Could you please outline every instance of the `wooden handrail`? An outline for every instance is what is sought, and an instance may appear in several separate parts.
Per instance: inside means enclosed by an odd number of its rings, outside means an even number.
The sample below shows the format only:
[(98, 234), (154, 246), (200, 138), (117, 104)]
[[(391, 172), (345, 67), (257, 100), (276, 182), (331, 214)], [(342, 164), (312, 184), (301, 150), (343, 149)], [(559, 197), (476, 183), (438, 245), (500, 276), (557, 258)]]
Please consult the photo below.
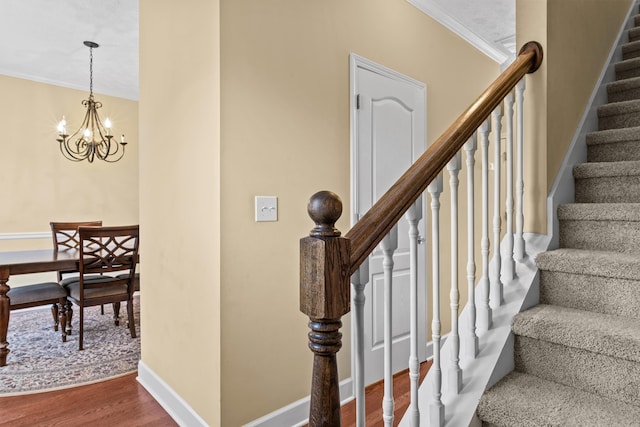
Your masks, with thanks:
[(523, 46), (515, 60), (480, 96), (416, 161), (367, 212), (352, 228), (345, 236), (351, 243), (350, 274), (353, 274), (408, 209), (425, 190), (430, 183), (440, 172), (497, 106), (501, 103), (503, 99), (527, 73), (531, 73), (537, 70), (542, 62), (543, 52), (541, 45), (536, 42), (528, 42)]

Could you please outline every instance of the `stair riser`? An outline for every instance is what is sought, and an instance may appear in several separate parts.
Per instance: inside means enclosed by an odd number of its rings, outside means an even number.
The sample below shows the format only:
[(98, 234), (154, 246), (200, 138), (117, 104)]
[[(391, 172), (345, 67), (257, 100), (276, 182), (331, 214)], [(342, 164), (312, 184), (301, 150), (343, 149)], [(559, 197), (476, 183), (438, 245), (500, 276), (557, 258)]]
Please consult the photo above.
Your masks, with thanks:
[(540, 270), (540, 300), (541, 304), (547, 304), (606, 314), (640, 319), (640, 300), (636, 297), (640, 291), (640, 281), (620, 279), (552, 271)]
[(615, 142), (607, 144), (587, 145), (587, 158), (589, 162), (601, 162), (628, 161), (640, 160), (640, 140), (636, 141), (629, 141)]
[(640, 252), (640, 223), (627, 221), (603, 221), (581, 220), (564, 220), (560, 219), (560, 247), (567, 248), (613, 251), (632, 253)]
[(632, 111), (630, 112), (625, 112), (617, 114), (613, 114), (599, 117), (599, 129), (601, 130), (618, 129), (628, 127), (633, 127), (640, 126), (640, 114), (636, 111)]
[(628, 47), (623, 46), (623, 54), (622, 56), (623, 60), (626, 60), (640, 57), (640, 48), (639, 48), (634, 45), (630, 46), (626, 46)]
[(640, 176), (617, 176), (615, 177), (604, 177), (575, 179), (575, 199), (577, 203), (640, 203)]
[(521, 336), (516, 336), (514, 345), (516, 370), (605, 397), (634, 405), (640, 405), (640, 364), (595, 353), (584, 350)]
[(616, 91), (608, 91), (608, 102), (617, 102), (633, 100), (640, 99), (640, 87), (636, 88), (631, 88), (626, 90)]
[(631, 28), (628, 33), (630, 43), (631, 42), (640, 40), (640, 28)]
[(630, 78), (639, 77), (640, 77), (640, 67), (640, 63), (639, 66), (627, 69), (621, 70), (615, 70), (616, 80), (622, 80)]

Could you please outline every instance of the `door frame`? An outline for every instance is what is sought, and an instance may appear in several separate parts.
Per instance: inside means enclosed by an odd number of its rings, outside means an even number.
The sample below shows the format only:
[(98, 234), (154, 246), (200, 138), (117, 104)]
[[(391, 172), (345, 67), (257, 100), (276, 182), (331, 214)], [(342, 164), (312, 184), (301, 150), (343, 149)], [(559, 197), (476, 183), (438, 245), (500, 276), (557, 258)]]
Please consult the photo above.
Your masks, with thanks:
[[(357, 135), (358, 129), (357, 102), (358, 75), (357, 70), (361, 68), (388, 78), (408, 84), (423, 92), (425, 111), (424, 123), (425, 137), (425, 151), (428, 146), (426, 141), (427, 129), (427, 89), (426, 84), (402, 74), (396, 71), (356, 54), (352, 52), (349, 57), (350, 69), (349, 89), (350, 99), (349, 105), (350, 119), (350, 188), (351, 192), (350, 197), (350, 227), (353, 227), (355, 223), (360, 219), (357, 217), (358, 207), (358, 184), (357, 180), (358, 172), (358, 161), (357, 156), (358, 152)], [(356, 358), (354, 332), (355, 323), (352, 318), (351, 323), (351, 377), (355, 376), (355, 368)], [(423, 221), (426, 221), (426, 210), (423, 205)], [(427, 301), (425, 301), (425, 310), (428, 310)], [(426, 350), (426, 357), (429, 358), (429, 352)], [(354, 388), (357, 383), (353, 380)], [(423, 263), (426, 267), (426, 258)], [(426, 340), (428, 349), (429, 344), (428, 340)]]

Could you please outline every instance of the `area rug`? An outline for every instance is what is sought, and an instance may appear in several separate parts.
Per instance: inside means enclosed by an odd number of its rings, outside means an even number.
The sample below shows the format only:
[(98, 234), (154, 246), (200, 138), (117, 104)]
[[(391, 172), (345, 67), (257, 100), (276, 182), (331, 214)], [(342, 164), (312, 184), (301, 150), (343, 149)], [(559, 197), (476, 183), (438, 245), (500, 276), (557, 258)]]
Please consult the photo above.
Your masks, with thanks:
[(7, 359), (7, 365), (0, 368), (0, 397), (49, 391), (93, 383), (135, 372), (140, 358), (140, 337), (139, 300), (135, 297), (134, 304), (137, 338), (132, 338), (126, 325), (126, 303), (123, 303), (120, 312), (120, 326), (114, 325), (111, 305), (105, 305), (105, 315), (100, 315), (100, 306), (85, 308), (84, 350), (78, 351), (78, 308), (74, 306), (72, 335), (67, 336), (67, 342), (62, 342), (60, 333), (53, 330), (53, 323), (49, 307), (30, 310), (11, 311), (8, 338), (10, 352)]

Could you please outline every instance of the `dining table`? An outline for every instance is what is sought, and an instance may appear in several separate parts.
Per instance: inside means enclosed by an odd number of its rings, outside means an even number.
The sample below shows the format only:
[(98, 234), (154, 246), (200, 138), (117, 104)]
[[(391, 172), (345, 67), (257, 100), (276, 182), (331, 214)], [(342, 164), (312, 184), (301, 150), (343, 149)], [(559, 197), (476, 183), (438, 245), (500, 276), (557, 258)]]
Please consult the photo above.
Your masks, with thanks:
[(4, 252), (0, 252), (0, 367), (5, 366), (9, 352), (9, 344), (7, 340), (10, 312), (10, 301), (7, 295), (10, 289), (9, 278), (13, 275), (63, 271), (70, 270), (77, 270), (79, 261), (80, 251), (73, 249), (62, 251), (58, 251), (51, 249), (46, 249), (42, 250), (31, 250)]

